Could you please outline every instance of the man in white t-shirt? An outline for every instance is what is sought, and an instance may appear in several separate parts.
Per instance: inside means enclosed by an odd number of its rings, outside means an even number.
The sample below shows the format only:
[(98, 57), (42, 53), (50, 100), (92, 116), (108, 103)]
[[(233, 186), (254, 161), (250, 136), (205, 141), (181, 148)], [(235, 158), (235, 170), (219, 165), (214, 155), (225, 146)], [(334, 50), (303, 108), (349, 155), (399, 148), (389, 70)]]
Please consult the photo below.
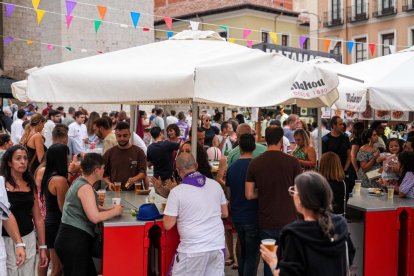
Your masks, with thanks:
[[(288, 138), (284, 136), (283, 137), (283, 152), (287, 154), (290, 154), (292, 151), (290, 146), (290, 142)], [(269, 127), (276, 127), (281, 128), (281, 122), (278, 120), (273, 120), (269, 123)]]
[(282, 126), (283, 124), (283, 122), (288, 119), (289, 115), (285, 113), (284, 112), (284, 107), (283, 105), (279, 105), (278, 104), (277, 109), (278, 114), (275, 119), (280, 121), (281, 123)]
[(84, 123), (85, 119), (85, 117), (84, 113), (80, 111), (76, 111), (75, 114), (75, 118), (74, 116), (75, 121), (71, 124), (69, 125), (69, 129), (68, 136), (72, 139), (73, 139), (75, 143), (74, 144), (76, 147), (73, 152), (74, 154), (78, 154), (82, 152), (84, 152), (85, 144), (88, 138), (87, 129)]
[(61, 115), (60, 111), (51, 109), (48, 114), (48, 120), (45, 124), (43, 131), (43, 136), (44, 134), (45, 140), (44, 145), (48, 148), (53, 144), (52, 137), (52, 133), (54, 128), (57, 123), (61, 123)]
[(164, 113), (162, 108), (157, 108), (156, 107), (155, 112), (156, 115), (152, 121), (152, 127), (157, 126), (158, 128), (159, 126), (161, 130), (164, 130), (164, 124), (163, 115)]
[(224, 275), (224, 252), (225, 248), (224, 229), (222, 218), (228, 217), (227, 201), (223, 191), (219, 183), (202, 175), (196, 171), (197, 165), (192, 155), (187, 153), (181, 153), (176, 160), (176, 165), (178, 173), (182, 179), (182, 183), (170, 191), (167, 202), (163, 220), (165, 229), (169, 230), (177, 224), (178, 231), (180, 236), (180, 242), (174, 260), (172, 275), (199, 275), (220, 276)]
[(169, 117), (168, 115), (166, 119), (167, 127), (171, 124), (176, 124), (178, 122), (178, 118), (176, 116), (176, 112), (175, 110), (171, 110), (170, 112), (170, 116)]
[(21, 109), (16, 112), (17, 114), (17, 119), (12, 123), (11, 128), (11, 139), (14, 145), (19, 144), (24, 130), (22, 126), (27, 117), (26, 112), (24, 109)]

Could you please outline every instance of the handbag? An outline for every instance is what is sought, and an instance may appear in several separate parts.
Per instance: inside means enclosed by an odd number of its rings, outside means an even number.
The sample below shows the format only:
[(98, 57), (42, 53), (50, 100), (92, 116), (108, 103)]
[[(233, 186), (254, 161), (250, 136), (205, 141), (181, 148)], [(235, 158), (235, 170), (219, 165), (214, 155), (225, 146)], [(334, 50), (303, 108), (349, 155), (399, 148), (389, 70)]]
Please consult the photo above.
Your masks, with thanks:
[(93, 241), (92, 252), (92, 257), (95, 258), (102, 259), (103, 257), (103, 240), (102, 223), (98, 223), (95, 227), (95, 236)]

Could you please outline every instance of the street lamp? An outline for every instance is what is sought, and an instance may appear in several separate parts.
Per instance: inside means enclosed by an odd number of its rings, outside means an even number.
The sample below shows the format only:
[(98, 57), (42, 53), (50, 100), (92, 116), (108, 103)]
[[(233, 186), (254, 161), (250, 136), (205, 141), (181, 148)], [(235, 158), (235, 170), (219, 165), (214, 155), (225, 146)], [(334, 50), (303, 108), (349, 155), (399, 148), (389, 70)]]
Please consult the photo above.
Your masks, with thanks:
[(307, 11), (308, 10), (302, 10), (300, 14), (299, 15), (299, 19), (302, 15), (302, 17), (305, 15), (312, 15), (317, 17), (317, 26), (316, 31), (317, 47), (317, 51), (319, 51), (319, 27), (322, 21), (319, 15), (315, 13)]

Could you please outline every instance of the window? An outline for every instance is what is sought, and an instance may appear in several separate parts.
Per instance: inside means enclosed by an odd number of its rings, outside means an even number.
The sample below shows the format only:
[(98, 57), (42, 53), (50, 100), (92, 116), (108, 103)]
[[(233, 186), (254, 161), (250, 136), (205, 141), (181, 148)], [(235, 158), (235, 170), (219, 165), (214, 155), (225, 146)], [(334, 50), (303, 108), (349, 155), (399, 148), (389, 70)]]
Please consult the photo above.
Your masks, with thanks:
[(410, 32), (411, 34), (411, 46), (414, 46), (414, 29), (409, 30), (412, 32)]
[(366, 5), (365, 0), (355, 0), (355, 14), (357, 15), (361, 15), (366, 13)]
[(269, 33), (266, 31), (262, 31), (261, 34), (261, 39), (262, 43), (267, 43), (271, 42), (269, 40)]
[(394, 33), (390, 33), (388, 34), (384, 34), (380, 37), (382, 37), (382, 55), (384, 56), (392, 53), (391, 52), (389, 45), (394, 45)]
[(282, 46), (289, 46), (289, 35), (283, 34), (282, 35)]
[(337, 21), (341, 19), (341, 0), (330, 0), (332, 1), (331, 4), (332, 9), (331, 14), (332, 21)]
[(339, 40), (335, 45), (335, 46), (332, 51), (333, 54), (342, 55), (342, 44)]
[(388, 10), (393, 8), (394, 6), (394, 0), (381, 0), (382, 2), (382, 9), (384, 10)]
[(360, 39), (355, 39), (355, 62), (357, 63), (363, 61), (367, 59), (367, 39), (365, 38), (358, 38)]

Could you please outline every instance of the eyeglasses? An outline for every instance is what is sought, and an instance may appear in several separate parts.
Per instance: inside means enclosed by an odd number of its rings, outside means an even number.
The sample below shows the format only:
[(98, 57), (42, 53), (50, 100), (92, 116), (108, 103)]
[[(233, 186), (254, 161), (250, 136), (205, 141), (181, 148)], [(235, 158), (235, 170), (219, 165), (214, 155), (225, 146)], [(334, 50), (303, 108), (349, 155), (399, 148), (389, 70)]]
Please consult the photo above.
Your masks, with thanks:
[(204, 120), (207, 122), (212, 121), (209, 119)]
[(297, 195), (297, 192), (295, 186), (290, 186), (288, 189), (289, 195), (294, 196), (296, 193)]

